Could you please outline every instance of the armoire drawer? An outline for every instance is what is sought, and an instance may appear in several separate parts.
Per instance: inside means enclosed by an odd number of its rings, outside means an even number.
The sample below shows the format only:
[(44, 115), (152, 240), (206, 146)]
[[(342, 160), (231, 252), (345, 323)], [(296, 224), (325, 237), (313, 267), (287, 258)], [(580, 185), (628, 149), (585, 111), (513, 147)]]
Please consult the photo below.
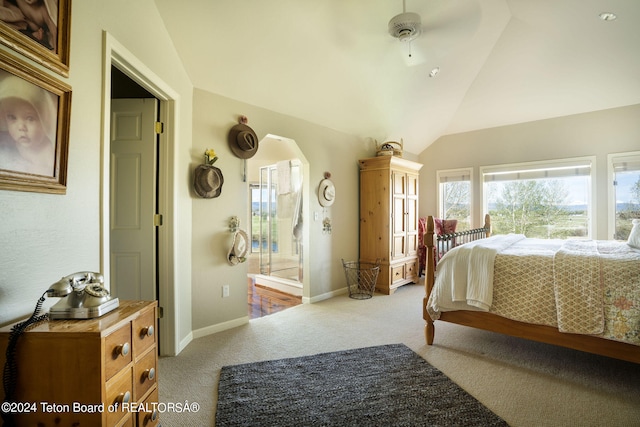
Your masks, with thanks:
[(418, 268), (416, 260), (409, 262), (405, 264), (405, 278), (408, 280), (416, 280), (418, 275), (417, 268)]
[(392, 284), (396, 282), (401, 281), (405, 279), (405, 266), (406, 265), (402, 264), (401, 265), (391, 266), (391, 282)]

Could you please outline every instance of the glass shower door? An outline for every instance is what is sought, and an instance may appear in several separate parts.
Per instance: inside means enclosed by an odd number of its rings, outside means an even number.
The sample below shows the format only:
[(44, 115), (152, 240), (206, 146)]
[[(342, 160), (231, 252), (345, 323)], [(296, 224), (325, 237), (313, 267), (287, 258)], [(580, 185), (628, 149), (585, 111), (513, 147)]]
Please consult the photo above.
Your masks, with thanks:
[(272, 224), (274, 224), (273, 218), (277, 211), (274, 183), (274, 174), (277, 172), (272, 167), (269, 166), (260, 168), (260, 208), (259, 212), (260, 222), (260, 243), (259, 258), (260, 274), (271, 275), (271, 258), (273, 242), (273, 234)]
[(274, 165), (260, 167), (260, 240), (259, 263), (260, 274), (302, 282), (302, 244), (301, 235), (302, 225), (301, 170), (299, 162), (287, 160)]

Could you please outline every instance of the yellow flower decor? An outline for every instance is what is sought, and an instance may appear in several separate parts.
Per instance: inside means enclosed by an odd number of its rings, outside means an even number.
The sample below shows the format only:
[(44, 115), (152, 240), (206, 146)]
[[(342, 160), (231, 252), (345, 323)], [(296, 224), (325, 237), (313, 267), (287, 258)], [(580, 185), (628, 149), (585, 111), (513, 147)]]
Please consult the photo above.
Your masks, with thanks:
[(213, 165), (217, 160), (218, 158), (214, 150), (215, 149), (206, 149), (204, 155), (205, 159), (205, 163), (209, 165)]

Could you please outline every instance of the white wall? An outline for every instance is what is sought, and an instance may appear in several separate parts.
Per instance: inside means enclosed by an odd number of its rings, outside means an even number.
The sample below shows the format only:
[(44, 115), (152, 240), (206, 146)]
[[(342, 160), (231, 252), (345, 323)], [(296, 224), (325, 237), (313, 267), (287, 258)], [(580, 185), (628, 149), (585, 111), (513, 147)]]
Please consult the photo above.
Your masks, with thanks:
[[(6, 324), (27, 316), (33, 311), (36, 302), (49, 285), (64, 275), (80, 270), (101, 270), (100, 238), (101, 138), (103, 50), (103, 30), (107, 31), (180, 96), (180, 107), (174, 165), (175, 173), (176, 236), (174, 248), (179, 261), (174, 272), (176, 286), (188, 296), (178, 300), (178, 339), (184, 339), (191, 332), (191, 276), (190, 261), (191, 239), (191, 200), (189, 192), (189, 171), (191, 136), (192, 87), (152, 0), (83, 0), (72, 2), (70, 76), (67, 80), (49, 72), (72, 86), (72, 100), (67, 189), (67, 195), (53, 195), (0, 190), (0, 324)], [(56, 302), (51, 299), (46, 306)]]
[(608, 215), (607, 196), (607, 154), (640, 150), (640, 105), (625, 107), (526, 123), (445, 136), (440, 138), (419, 155), (419, 161), (425, 165), (421, 171), (420, 182), (420, 216), (437, 215), (436, 196), (436, 170), (473, 167), (475, 184), (474, 193), (475, 226), (481, 226), (482, 206), (480, 195), (479, 166), (596, 155), (596, 199), (595, 210), (596, 220), (594, 238), (607, 239), (607, 221)]

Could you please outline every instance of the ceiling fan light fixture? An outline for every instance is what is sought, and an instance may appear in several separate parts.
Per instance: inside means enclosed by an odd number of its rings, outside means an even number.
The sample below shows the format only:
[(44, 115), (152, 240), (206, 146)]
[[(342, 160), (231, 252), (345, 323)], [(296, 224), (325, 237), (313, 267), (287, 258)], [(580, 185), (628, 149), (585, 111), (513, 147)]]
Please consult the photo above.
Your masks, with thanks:
[(609, 12), (603, 12), (599, 14), (600, 19), (604, 21), (612, 21), (616, 19), (617, 19), (617, 15), (615, 13)]
[(389, 34), (403, 42), (405, 42), (413, 40), (420, 35), (421, 29), (421, 18), (417, 13), (405, 12), (394, 17), (389, 21), (388, 28)]

